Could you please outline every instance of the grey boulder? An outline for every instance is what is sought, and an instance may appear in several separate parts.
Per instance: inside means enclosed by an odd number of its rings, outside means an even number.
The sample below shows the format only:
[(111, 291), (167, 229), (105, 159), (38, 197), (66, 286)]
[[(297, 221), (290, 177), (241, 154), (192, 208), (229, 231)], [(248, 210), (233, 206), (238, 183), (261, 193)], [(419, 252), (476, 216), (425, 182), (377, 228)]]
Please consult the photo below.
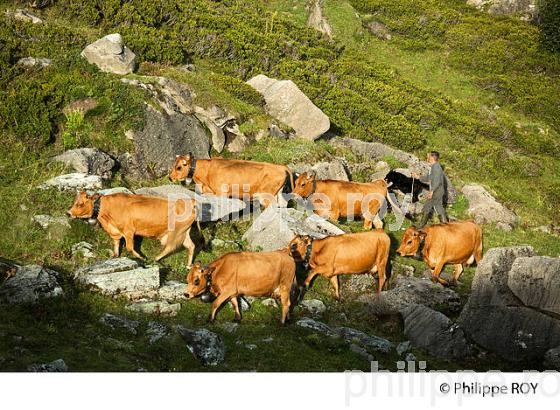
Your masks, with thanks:
[(168, 316), (172, 317), (177, 315), (181, 308), (181, 303), (170, 303), (166, 301), (161, 301), (141, 300), (127, 306), (126, 309), (136, 312), (155, 315)]
[(69, 150), (51, 159), (54, 162), (61, 162), (71, 168), (75, 171), (83, 174), (96, 175), (100, 176), (104, 179), (111, 179), (113, 175), (113, 171), (116, 166), (116, 162), (111, 156), (100, 150), (93, 148), (79, 148), (77, 149)]
[(68, 368), (66, 364), (63, 359), (58, 359), (50, 363), (34, 364), (28, 366), (27, 371), (30, 372), (67, 372)]
[(44, 189), (55, 188), (61, 191), (69, 191), (92, 190), (90, 191), (101, 189), (103, 185), (103, 180), (100, 176), (94, 175), (89, 175), (82, 173), (69, 173), (71, 174), (66, 174), (55, 177), (48, 180), (39, 186), (40, 189)]
[(483, 187), (479, 185), (474, 184), (470, 185), (466, 185), (461, 189), (469, 203), (467, 213), (474, 218), (476, 222), (480, 224), (495, 223), (500, 228), (506, 230), (510, 230), (518, 224), (519, 218), (510, 210), (500, 203)]
[(121, 329), (119, 330), (124, 330), (134, 335), (138, 334), (138, 329), (140, 324), (138, 321), (129, 319), (125, 317), (108, 313), (106, 313), (100, 318), (100, 322), (104, 325), (109, 327), (114, 330)]
[(325, 179), (329, 179), (345, 181), (350, 181), (349, 176), (347, 171), (345, 162), (340, 159), (334, 159), (328, 162), (322, 162), (311, 165), (307, 164), (289, 165), (290, 169), (298, 174), (311, 171), (315, 172), (317, 178), (321, 180)]
[(187, 343), (187, 347), (192, 354), (205, 365), (215, 366), (222, 362), (225, 357), (225, 345), (221, 336), (204, 328), (196, 330), (191, 330), (179, 325), (176, 328), (179, 333)]
[(44, 299), (62, 296), (64, 292), (58, 281), (58, 274), (54, 271), (38, 265), (29, 265), (25, 266), (20, 266), (16, 267), (15, 274), (3, 282), (0, 286), (0, 302), (14, 304), (34, 304)]
[(88, 62), (95, 65), (102, 71), (122, 75), (128, 74), (134, 71), (135, 67), (135, 62), (136, 56), (129, 48), (124, 45), (123, 40), (120, 34), (115, 33), (106, 36), (98, 40), (84, 48), (81, 54)]
[(44, 68), (49, 66), (52, 64), (52, 60), (47, 58), (26, 57), (18, 60), (18, 64), (25, 67), (30, 68), (35, 67), (40, 68)]

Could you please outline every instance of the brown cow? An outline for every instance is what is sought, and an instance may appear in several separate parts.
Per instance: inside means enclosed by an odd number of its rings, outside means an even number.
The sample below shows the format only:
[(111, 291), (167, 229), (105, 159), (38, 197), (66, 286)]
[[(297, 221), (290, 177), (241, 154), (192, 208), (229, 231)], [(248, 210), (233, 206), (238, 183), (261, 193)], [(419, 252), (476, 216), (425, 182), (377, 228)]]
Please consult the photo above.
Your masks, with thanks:
[(185, 294), (188, 300), (209, 291), (217, 298), (213, 302), (209, 321), (214, 322), (218, 308), (225, 302), (230, 301), (235, 311), (235, 321), (241, 321), (241, 314), (237, 300), (237, 296), (270, 296), (279, 297), (282, 304), (281, 323), (284, 324), (288, 315), (291, 303), (290, 296), (292, 288), (295, 284), (295, 262), (285, 249), (271, 252), (239, 252), (229, 253), (210, 263), (208, 267), (203, 267), (199, 261), (195, 263), (187, 276), (187, 288)]
[(293, 192), (305, 199), (311, 197), (314, 212), (321, 216), (336, 221), (341, 217), (355, 216), (364, 218), (364, 229), (371, 229), (373, 224), (378, 229), (383, 229), (383, 224), (378, 215), (379, 210), (387, 194), (387, 183), (383, 180), (377, 180), (370, 183), (362, 183), (333, 180), (318, 180), (313, 172), (309, 173), (304, 172), (297, 178)]
[[(103, 228), (113, 240), (113, 257), (118, 257), (120, 253), (120, 239), (124, 236), (127, 250), (137, 258), (144, 259), (134, 248), (134, 235), (139, 236), (158, 239), (164, 247), (155, 260), (158, 261), (173, 252), (182, 244), (187, 250), (187, 265), (191, 266), (195, 247), (190, 237), (190, 230), (196, 215), (195, 201), (191, 199), (182, 199), (170, 203), (167, 199), (122, 193), (88, 196), (84, 191), (77, 195), (75, 202), (67, 213), (73, 218), (90, 219), (97, 219)], [(174, 215), (176, 220), (169, 221), (169, 215)]]
[(441, 271), (447, 263), (454, 264), (453, 282), (457, 282), (463, 270), (463, 264), (471, 265), (474, 261), (479, 264), (482, 257), (482, 231), (479, 225), (472, 221), (456, 221), (443, 224), (432, 225), (419, 230), (414, 227), (410, 227), (405, 231), (400, 245), (396, 252), (402, 256), (412, 256), (421, 250), (424, 261), (432, 271), (432, 280), (437, 283), (447, 284), (447, 281), (440, 277)]
[(250, 199), (258, 200), (266, 207), (276, 200), (280, 206), (285, 206), (286, 202), (281, 195), (284, 185), (289, 181), (291, 191), (293, 187), (293, 177), (289, 168), (283, 165), (241, 160), (232, 160), (219, 158), (203, 159), (196, 159), (190, 154), (183, 156), (177, 156), (169, 177), (173, 182), (191, 179), (198, 185), (200, 185), (203, 193), (239, 198), (246, 196)]
[(303, 261), (304, 267), (309, 267), (310, 270), (304, 284), (307, 289), (316, 275), (320, 275), (330, 280), (334, 290), (336, 300), (340, 299), (338, 275), (349, 274), (378, 273), (379, 280), (377, 292), (380, 293), (386, 282), (386, 270), (390, 248), (390, 238), (383, 230), (375, 230), (366, 232), (345, 234), (318, 239), (314, 239), (309, 236), (296, 236), (289, 244), (290, 253), (297, 261)]

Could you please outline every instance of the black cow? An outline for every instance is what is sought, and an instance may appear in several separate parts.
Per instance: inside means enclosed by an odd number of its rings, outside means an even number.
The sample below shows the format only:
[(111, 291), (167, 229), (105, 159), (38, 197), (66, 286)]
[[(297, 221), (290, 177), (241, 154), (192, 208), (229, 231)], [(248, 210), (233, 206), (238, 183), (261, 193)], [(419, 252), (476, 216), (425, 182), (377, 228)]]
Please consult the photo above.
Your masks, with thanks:
[(418, 201), (419, 194), (424, 190), (428, 190), (430, 186), (426, 184), (417, 179), (414, 179), (414, 187), (413, 184), (413, 178), (407, 176), (403, 174), (393, 170), (391, 170), (384, 178), (388, 185), (388, 189), (391, 193), (397, 190), (402, 192), (404, 194), (408, 194), (412, 193), (412, 201), (413, 203)]

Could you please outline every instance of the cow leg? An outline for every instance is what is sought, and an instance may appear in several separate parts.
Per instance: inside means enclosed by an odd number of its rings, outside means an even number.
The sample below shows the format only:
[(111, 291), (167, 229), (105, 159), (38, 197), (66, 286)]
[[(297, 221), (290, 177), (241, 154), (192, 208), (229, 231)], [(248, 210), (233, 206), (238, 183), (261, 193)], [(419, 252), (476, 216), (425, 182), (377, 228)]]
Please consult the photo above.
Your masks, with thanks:
[(378, 214), (376, 214), (373, 220), (373, 225), (374, 225), (376, 229), (383, 229), (383, 221), (380, 219)]
[(280, 296), (281, 296), (281, 324), (284, 325), (288, 316), (290, 309), (290, 289), (289, 288), (283, 290)]
[(279, 207), (286, 208), (288, 204), (288, 203), (284, 197), (282, 187), (277, 194), (277, 206)]
[(143, 258), (134, 248), (134, 233), (130, 232), (126, 232), (128, 233), (125, 233), (125, 241), (127, 250), (136, 258), (143, 260), (144, 260), (144, 256)]
[(441, 278), (440, 277), (441, 272), (445, 264), (445, 262), (441, 261), (437, 263), (435, 267), (432, 271), (432, 281), (435, 283), (440, 283), (444, 285), (448, 283), (445, 279)]
[(170, 254), (176, 250), (177, 248), (176, 239), (177, 241), (177, 235), (175, 231), (171, 231), (167, 233), (167, 237), (165, 245), (161, 252), (155, 257), (155, 261), (158, 262), (162, 259)]
[(195, 245), (190, 236), (190, 227), (186, 232), (185, 241), (184, 239), (183, 245), (187, 250), (187, 269), (190, 269), (192, 265), (193, 258), (195, 249)]
[(385, 264), (381, 263), (380, 262), (377, 266), (378, 278), (378, 286), (377, 293), (380, 294), (383, 289), (383, 286), (387, 287), (386, 272), (386, 268)]
[(340, 299), (339, 284), (339, 280), (338, 275), (333, 275), (335, 276), (331, 276), (330, 281), (332, 286), (334, 290), (334, 296), (337, 301), (341, 300)]
[(454, 265), (453, 283), (456, 285), (458, 281), (458, 280), (461, 275), (463, 271), (463, 265), (461, 264)]
[(305, 288), (308, 289), (309, 289), (311, 281), (312, 281), (315, 276), (319, 274), (318, 272), (312, 271), (308, 274), (308, 275), (304, 283)]
[(120, 253), (120, 236), (116, 237), (112, 237), (113, 245), (113, 257), (119, 257)]
[(241, 314), (237, 297), (233, 297), (230, 301), (235, 313), (234, 322), (240, 322), (241, 320)]
[(230, 296), (227, 296), (223, 294), (219, 294), (212, 304), (211, 313), (209, 319), (210, 323), (214, 322), (217, 312), (220, 307)]
[(364, 230), (371, 230), (372, 226), (373, 225), (371, 220), (367, 217), (364, 217), (363, 226)]

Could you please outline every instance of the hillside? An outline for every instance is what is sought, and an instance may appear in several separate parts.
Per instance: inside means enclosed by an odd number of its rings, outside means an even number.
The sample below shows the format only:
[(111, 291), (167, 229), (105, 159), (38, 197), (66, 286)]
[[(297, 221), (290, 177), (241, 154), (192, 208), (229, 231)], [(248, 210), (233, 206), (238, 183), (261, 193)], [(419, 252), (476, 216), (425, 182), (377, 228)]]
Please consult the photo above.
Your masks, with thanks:
[[(78, 147), (95, 147), (118, 159), (135, 150), (127, 132), (139, 132), (146, 126), (145, 105), (157, 99), (148, 89), (124, 83), (121, 76), (100, 71), (79, 55), (85, 46), (110, 33), (121, 33), (124, 43), (137, 55), (138, 69), (124, 79), (157, 86), (159, 76), (171, 79), (190, 90), (195, 105), (209, 111), (215, 104), (232, 116), (249, 143), (237, 152), (223, 151), (221, 156), (287, 164), (310, 164), (342, 158), (353, 171), (352, 180), (369, 181), (377, 163), (332, 142), (337, 136), (379, 142), (424, 158), (426, 151), (439, 150), (447, 173), (457, 188), (472, 183), (483, 185), (502, 203), (520, 217), (520, 225), (508, 233), (491, 224), (484, 226), (484, 249), (529, 243), (539, 255), (560, 256), (558, 229), (560, 222), (560, 54), (542, 46), (539, 28), (514, 16), (492, 16), (456, 0), (415, 2), (411, 0), (324, 0), (323, 12), (332, 29), (332, 40), (307, 26), (306, 0), (229, 0), (119, 1), (52, 0), (35, 12), (44, 22), (36, 25), (9, 17), (4, 11), (28, 6), (26, 1), (6, 1), (0, 7), (0, 125), (2, 144), (0, 151), (0, 256), (24, 264), (37, 263), (61, 272), (66, 297), (33, 307), (4, 306), (0, 315), (0, 335), (8, 341), (0, 346), (0, 368), (20, 371), (30, 364), (63, 357), (73, 370), (206, 370), (187, 350), (179, 336), (158, 345), (147, 344), (144, 337), (109, 331), (98, 319), (104, 311), (131, 316), (124, 301), (86, 292), (73, 284), (70, 273), (89, 262), (71, 249), (79, 241), (89, 241), (99, 260), (109, 256), (110, 240), (104, 232), (81, 221), (71, 221), (69, 230), (42, 229), (31, 217), (41, 214), (63, 216), (75, 198), (73, 193), (36, 189), (45, 180), (69, 171), (49, 158)], [(349, 368), (369, 369), (362, 357), (339, 340), (327, 340), (294, 325), (280, 329), (276, 310), (256, 302), (234, 334), (222, 331), (219, 325), (210, 327), (224, 335), (229, 357), (217, 370), (302, 371), (338, 371)], [(244, 82), (258, 74), (292, 80), (332, 120), (329, 134), (314, 142), (301, 139), (259, 138), (274, 120), (266, 112), (262, 96)], [(317, 280), (307, 297), (320, 300), (329, 308), (322, 319), (331, 326), (349, 326), (398, 342), (405, 340), (400, 319), (372, 316), (351, 298), (335, 303), (326, 280)], [(204, 225), (204, 237), (226, 241), (224, 246), (199, 251), (195, 258), (207, 263), (226, 252), (248, 247), (241, 237), (252, 223), (251, 219)], [(175, 318), (157, 318), (167, 325), (204, 326), (209, 307), (200, 301), (183, 301), (181, 310)], [(462, 363), (440, 361), (414, 349), (417, 358), (428, 358), (429, 368), (511, 368), (496, 357)], [(150, 178), (132, 178), (121, 168), (107, 184), (111, 187), (137, 188), (168, 183), (166, 176), (153, 174)], [(184, 281), (186, 271), (182, 252), (165, 260), (168, 279)], [(403, 231), (392, 232), (392, 261), (414, 267), (416, 276), (423, 276), (424, 264), (394, 254)], [(457, 291), (463, 305), (469, 294), (475, 268), (467, 268)], [(467, 200), (461, 194), (448, 211), (455, 218), (467, 219)], [(96, 100), (95, 107), (82, 115), (62, 109), (87, 98)], [(47, 67), (25, 67), (17, 61), (28, 56), (53, 60)], [(156, 241), (144, 240), (142, 249), (146, 255), (155, 255), (160, 247)], [(386, 368), (395, 369), (396, 354), (376, 356)], [(360, 231), (361, 221), (336, 224), (345, 231)], [(230, 321), (234, 314), (228, 306), (221, 314), (221, 322)], [(403, 166), (395, 157), (382, 158), (392, 167)], [(152, 319), (148, 315), (136, 314), (143, 327)], [(296, 319), (305, 315), (303, 309), (297, 308)], [(259, 345), (255, 351), (245, 348), (247, 344)], [(283, 132), (290, 133), (290, 128), (278, 123)], [(454, 318), (458, 312), (443, 311)]]

